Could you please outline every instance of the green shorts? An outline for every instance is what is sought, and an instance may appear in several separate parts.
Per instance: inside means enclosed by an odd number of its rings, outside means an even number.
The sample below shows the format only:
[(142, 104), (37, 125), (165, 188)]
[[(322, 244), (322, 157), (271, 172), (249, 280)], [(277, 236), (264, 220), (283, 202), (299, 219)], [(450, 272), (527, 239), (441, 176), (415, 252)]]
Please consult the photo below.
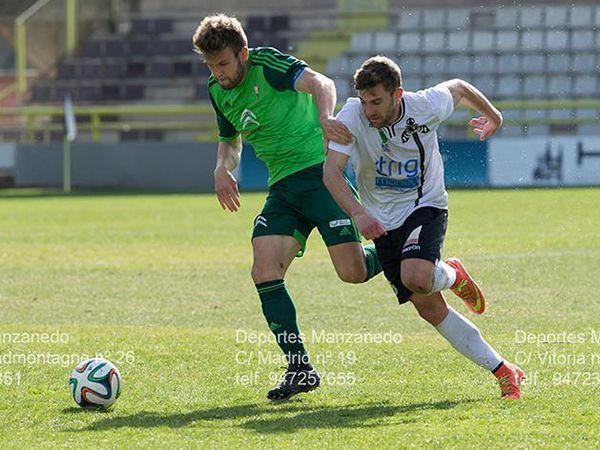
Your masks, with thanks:
[(322, 180), (323, 172), (322, 163), (292, 174), (280, 180), (271, 186), (264, 206), (260, 214), (255, 218), (252, 238), (269, 235), (285, 235), (294, 237), (300, 243), (301, 249), (297, 256), (302, 256), (305, 250), (306, 242), (312, 230), (317, 227), (326, 245), (331, 246), (348, 242), (360, 242), (360, 235), (354, 223), (344, 211), (339, 207), (325, 186)]

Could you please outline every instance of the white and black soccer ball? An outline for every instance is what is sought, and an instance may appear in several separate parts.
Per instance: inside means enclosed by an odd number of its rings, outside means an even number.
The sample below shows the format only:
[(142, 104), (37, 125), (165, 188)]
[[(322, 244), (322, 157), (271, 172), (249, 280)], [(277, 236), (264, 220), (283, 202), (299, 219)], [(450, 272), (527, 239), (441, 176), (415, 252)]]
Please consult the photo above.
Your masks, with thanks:
[(92, 408), (105, 409), (110, 407), (114, 404), (121, 394), (122, 380), (120, 373), (116, 367), (109, 361), (101, 358), (93, 358), (84, 361), (77, 365), (71, 375), (69, 382), (70, 390), (74, 400), (80, 406), (86, 408)]

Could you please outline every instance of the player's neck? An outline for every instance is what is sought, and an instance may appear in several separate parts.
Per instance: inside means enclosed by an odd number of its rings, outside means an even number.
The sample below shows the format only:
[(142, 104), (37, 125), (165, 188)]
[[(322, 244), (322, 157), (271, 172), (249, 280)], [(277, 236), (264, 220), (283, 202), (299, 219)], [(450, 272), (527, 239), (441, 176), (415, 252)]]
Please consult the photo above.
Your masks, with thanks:
[(398, 100), (398, 104), (393, 115), (392, 114), (392, 119), (384, 126), (390, 126), (394, 124), (398, 121), (401, 116), (402, 112), (402, 102)]

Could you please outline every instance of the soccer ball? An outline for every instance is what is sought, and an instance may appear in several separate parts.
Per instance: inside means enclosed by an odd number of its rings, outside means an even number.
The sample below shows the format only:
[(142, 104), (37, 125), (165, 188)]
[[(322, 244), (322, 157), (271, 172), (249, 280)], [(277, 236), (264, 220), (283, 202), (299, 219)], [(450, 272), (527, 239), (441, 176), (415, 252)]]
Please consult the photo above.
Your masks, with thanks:
[(121, 376), (118, 370), (110, 361), (100, 358), (93, 358), (84, 361), (77, 365), (73, 371), (69, 380), (70, 390), (74, 400), (80, 406), (86, 408), (106, 409), (113, 405), (119, 397), (121, 392), (122, 380)]

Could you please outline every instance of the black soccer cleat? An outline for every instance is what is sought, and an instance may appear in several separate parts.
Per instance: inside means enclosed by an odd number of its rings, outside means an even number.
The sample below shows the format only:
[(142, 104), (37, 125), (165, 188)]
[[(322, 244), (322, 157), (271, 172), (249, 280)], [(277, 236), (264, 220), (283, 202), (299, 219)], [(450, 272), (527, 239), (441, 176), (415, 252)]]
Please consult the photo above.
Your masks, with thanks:
[(290, 364), (287, 369), (279, 386), (270, 390), (267, 394), (267, 398), (272, 401), (280, 401), (287, 400), (300, 393), (309, 392), (316, 389), (320, 384), (321, 379), (317, 371), (310, 364), (299, 366)]

